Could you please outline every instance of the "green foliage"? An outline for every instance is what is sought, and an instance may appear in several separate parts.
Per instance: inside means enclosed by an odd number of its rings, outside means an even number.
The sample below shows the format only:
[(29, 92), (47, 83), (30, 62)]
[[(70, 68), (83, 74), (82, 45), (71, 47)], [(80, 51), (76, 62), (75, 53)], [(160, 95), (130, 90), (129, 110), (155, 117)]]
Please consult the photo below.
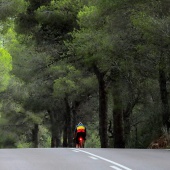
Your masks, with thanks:
[[(80, 27), (85, 28), (90, 28), (96, 26), (95, 23), (96, 25), (95, 19), (96, 21), (96, 17), (100, 14), (98, 14), (98, 10), (97, 10), (96, 6), (92, 6), (86, 7), (88, 6), (84, 6), (82, 10), (79, 11), (78, 16), (78, 25), (79, 23)], [(93, 25), (92, 22), (92, 21), (94, 21)]]
[[(60, 95), (64, 96), (77, 91), (78, 89), (77, 84), (76, 86), (76, 81), (78, 81), (80, 76), (80, 72), (77, 70), (72, 66), (66, 65), (68, 66), (57, 66), (52, 69), (54, 69), (58, 72), (60, 77), (54, 81), (54, 95), (56, 96)], [(63, 74), (63, 78), (62, 76)]]
[(76, 89), (75, 83), (73, 81), (69, 80), (66, 78), (58, 78), (60, 79), (55, 80), (54, 88), (54, 92), (55, 96), (60, 95), (63, 93), (64, 94), (70, 93), (75, 91)]
[(89, 131), (91, 135), (89, 135), (89, 139), (88, 137), (85, 144), (85, 147), (90, 148), (100, 148), (101, 147), (100, 144), (99, 136), (95, 136), (98, 134), (98, 130), (94, 131), (95, 130), (90, 130), (92, 131)]
[[(58, 73), (59, 78), (54, 81), (54, 96), (63, 98), (67, 96), (72, 96), (72, 99), (76, 99), (77, 97), (78, 96), (86, 92), (87, 89), (92, 88), (96, 85), (96, 81), (95, 81), (94, 77), (89, 77), (87, 76), (83, 77), (83, 72), (82, 72), (71, 65), (61, 65), (50, 68), (54, 71)], [(85, 88), (82, 88), (83, 87)]]
[(17, 14), (25, 11), (27, 5), (26, 1), (22, 0), (0, 0), (0, 20), (4, 20), (3, 21), (7, 19), (9, 17), (11, 18), (16, 16)]
[[(14, 148), (15, 147), (16, 137), (15, 133), (12, 133), (8, 131), (2, 131), (4, 132), (0, 131), (1, 138), (0, 139), (0, 148)], [(2, 129), (3, 127), (2, 125), (0, 128)]]
[(100, 148), (100, 142), (99, 137), (98, 130), (97, 126), (98, 128), (97, 122), (92, 122), (94, 123), (89, 123), (87, 126), (87, 135), (86, 140), (85, 147), (90, 148)]
[[(60, 1), (56, 0), (52, 0), (50, 4), (45, 6), (41, 6), (36, 12), (36, 20), (43, 26), (39, 29), (42, 29), (43, 33), (45, 30), (47, 31), (49, 32), (47, 33), (53, 37), (53, 39), (58, 39), (62, 38), (62, 36), (63, 32), (64, 34), (72, 30), (77, 25), (76, 21), (77, 13), (80, 7), (81, 7), (79, 1), (75, 0), (74, 2), (70, 0), (64, 0)], [(65, 35), (63, 36), (64, 38), (65, 36)]]
[(30, 143), (25, 142), (26, 140), (27, 139), (23, 140), (25, 139), (19, 141), (15, 144), (16, 146), (16, 148), (31, 148), (32, 144)]
[(50, 134), (51, 134), (49, 130), (44, 126), (39, 126), (39, 147), (49, 148), (51, 145), (51, 138)]
[(0, 61), (1, 65), (0, 70), (0, 91), (4, 91), (7, 87), (10, 77), (9, 73), (12, 69), (12, 59), (10, 54), (5, 50), (1, 48), (0, 49)]

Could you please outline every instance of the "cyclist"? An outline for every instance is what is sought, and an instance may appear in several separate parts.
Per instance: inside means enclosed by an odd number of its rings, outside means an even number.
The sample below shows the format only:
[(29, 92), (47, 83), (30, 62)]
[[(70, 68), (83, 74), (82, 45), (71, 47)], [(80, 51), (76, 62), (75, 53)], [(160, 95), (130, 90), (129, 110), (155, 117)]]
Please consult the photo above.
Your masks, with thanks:
[(76, 127), (74, 133), (74, 138), (76, 141), (76, 148), (80, 147), (79, 146), (79, 138), (82, 138), (84, 142), (86, 139), (86, 127), (80, 122), (79, 122)]

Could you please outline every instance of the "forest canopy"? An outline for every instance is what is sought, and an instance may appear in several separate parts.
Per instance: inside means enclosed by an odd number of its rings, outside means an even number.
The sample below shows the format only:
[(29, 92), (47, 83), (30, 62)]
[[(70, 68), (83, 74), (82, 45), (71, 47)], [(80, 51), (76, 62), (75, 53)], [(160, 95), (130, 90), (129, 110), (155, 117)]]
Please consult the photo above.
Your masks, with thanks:
[[(73, 136), (76, 124), (81, 121), (87, 127), (87, 138), (85, 147), (118, 148), (152, 148), (156, 140), (158, 148), (170, 148), (170, 99), (169, 95), (170, 87), (170, 6), (169, 0), (97, 0), (0, 0), (0, 122), (0, 148), (41, 147), (75, 147)], [(161, 139), (163, 145), (158, 143)]]

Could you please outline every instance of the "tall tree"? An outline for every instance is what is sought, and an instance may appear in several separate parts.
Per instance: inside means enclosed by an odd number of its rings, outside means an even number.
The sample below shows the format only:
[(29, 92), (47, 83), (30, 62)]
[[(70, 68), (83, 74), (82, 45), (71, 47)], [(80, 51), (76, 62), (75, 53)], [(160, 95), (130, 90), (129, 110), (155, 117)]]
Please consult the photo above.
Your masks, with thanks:
[[(140, 12), (138, 11), (134, 20), (134, 25), (142, 32), (144, 41), (145, 41), (148, 46), (147, 48), (149, 48), (151, 52), (148, 52), (148, 56), (151, 57), (156, 64), (157, 72), (157, 78), (159, 82), (162, 107), (162, 124), (167, 127), (168, 131), (170, 127), (169, 120), (170, 114), (169, 107), (168, 90), (167, 86), (168, 76), (167, 71), (169, 66), (167, 64), (169, 61), (168, 57), (169, 53), (169, 31), (168, 33), (167, 28), (169, 25), (169, 18), (170, 14), (168, 9), (169, 5), (169, 4), (166, 0), (160, 1), (154, 1), (154, 0), (150, 2), (150, 8), (144, 8), (148, 10), (145, 10), (141, 8)], [(148, 3), (146, 3), (145, 6), (148, 6)], [(145, 24), (141, 22), (145, 21)]]
[[(76, 55), (81, 58), (80, 59), (79, 61), (84, 65), (85, 64), (89, 69), (90, 70), (94, 72), (98, 81), (99, 99), (99, 132), (100, 136), (101, 146), (103, 148), (108, 146), (107, 127), (107, 95), (107, 88), (106, 90), (107, 82), (106, 78), (107, 76), (107, 72), (108, 70), (106, 62), (109, 62), (109, 59), (104, 57), (105, 52), (106, 50), (104, 44), (105, 46), (105, 40), (107, 39), (107, 35), (103, 31), (102, 29), (96, 29), (101, 27), (100, 26), (101, 22), (97, 23), (96, 20), (95, 22), (93, 16), (94, 18), (97, 12), (98, 14), (97, 8), (94, 6), (87, 7), (86, 5), (83, 10), (79, 12), (79, 16), (78, 14), (79, 20), (80, 30), (73, 32), (72, 37), (73, 35), (74, 41), (73, 39), (73, 44), (75, 51)], [(103, 35), (106, 35), (106, 38), (103, 39)], [(80, 57), (83, 56), (85, 57)]]

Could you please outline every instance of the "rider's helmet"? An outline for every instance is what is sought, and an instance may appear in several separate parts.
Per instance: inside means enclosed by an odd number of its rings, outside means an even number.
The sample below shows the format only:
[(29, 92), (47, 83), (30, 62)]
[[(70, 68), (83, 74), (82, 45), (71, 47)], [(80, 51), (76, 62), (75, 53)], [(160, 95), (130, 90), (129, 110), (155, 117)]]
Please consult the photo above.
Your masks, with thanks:
[(78, 126), (83, 125), (80, 121), (78, 124)]

